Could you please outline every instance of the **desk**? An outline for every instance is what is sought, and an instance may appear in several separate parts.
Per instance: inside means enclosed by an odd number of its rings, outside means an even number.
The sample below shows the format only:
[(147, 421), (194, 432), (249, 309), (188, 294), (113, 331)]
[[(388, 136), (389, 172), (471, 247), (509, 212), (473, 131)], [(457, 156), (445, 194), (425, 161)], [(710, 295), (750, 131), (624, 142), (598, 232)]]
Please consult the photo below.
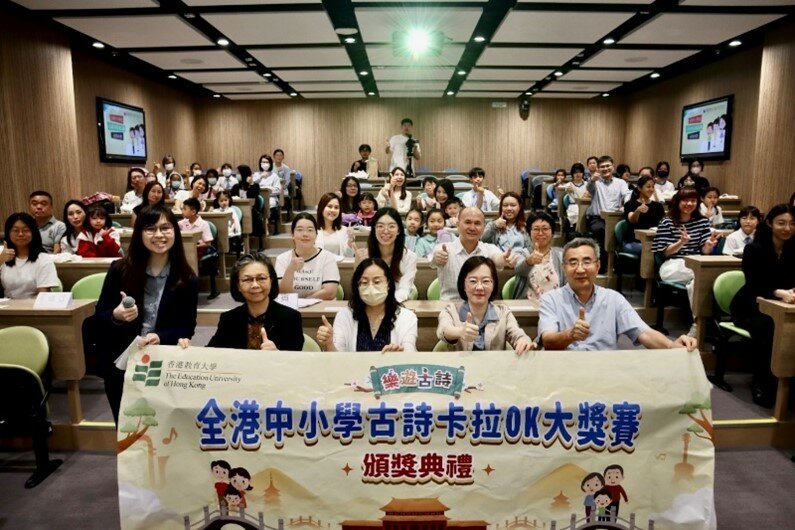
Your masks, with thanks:
[(704, 339), (707, 325), (714, 312), (712, 288), (717, 277), (724, 272), (741, 269), (742, 260), (731, 256), (716, 255), (695, 255), (684, 257), (685, 265), (695, 273), (693, 292), (693, 312), (697, 325), (697, 333), (698, 347), (701, 352), (705, 351)]
[(217, 230), (216, 245), (220, 255), (220, 268), (221, 278), (226, 278), (226, 261), (223, 255), (229, 252), (229, 224), (233, 215), (231, 211), (225, 212), (203, 212), (200, 214), (203, 219), (214, 224)]
[(795, 304), (787, 304), (780, 301), (757, 298), (759, 305), (760, 312), (770, 316), (774, 322), (773, 348), (771, 362), (771, 368), (774, 375), (779, 378), (776, 401), (773, 411), (773, 415), (779, 421), (786, 420), (789, 402), (790, 380), (795, 374)]
[[(451, 302), (445, 301), (439, 301), (417, 300), (404, 302), (406, 308), (414, 311), (418, 319), (418, 328), (417, 351), (432, 351), (437, 342), (436, 331), (440, 312)], [(339, 310), (347, 305), (348, 301), (326, 301), (300, 310), (302, 317), (302, 324), (305, 332), (314, 339), (317, 330), (321, 323), (321, 316), (325, 316), (333, 324), (333, 320)], [(533, 339), (538, 321), (538, 309), (536, 305), (526, 300), (495, 301), (510, 307), (520, 326)]]
[(615, 251), (617, 247), (617, 240), (615, 236), (615, 228), (619, 221), (623, 219), (624, 214), (623, 209), (618, 211), (602, 211), (600, 215), (605, 220), (605, 240), (604, 244), (608, 259), (607, 271), (608, 285), (611, 288), (615, 287), (614, 282), (614, 273)]
[(578, 221), (576, 227), (576, 231), (582, 234), (587, 233), (587, 228), (585, 219), (587, 211), (590, 206), (591, 202), (591, 198), (576, 198), (575, 200), (578, 206)]
[(0, 328), (15, 326), (32, 326), (43, 332), (47, 338), (50, 350), (50, 362), (54, 379), (66, 381), (71, 422), (75, 424), (80, 423), (83, 419), (79, 388), (79, 380), (85, 376), (85, 363), (82, 336), (82, 324), (84, 319), (94, 314), (95, 300), (74, 300), (70, 308), (64, 309), (33, 309), (34, 299), (5, 301), (0, 308)]
[(64, 291), (70, 291), (75, 283), (79, 280), (87, 276), (98, 273), (107, 273), (111, 263), (120, 258), (83, 258), (83, 260), (58, 263), (55, 263), (57, 274), (63, 285)]
[[(183, 246), (188, 264), (189, 264), (197, 275), (199, 269), (198, 264), (197, 245), (201, 235), (201, 231), (181, 231), (181, 235)], [(127, 253), (132, 237), (132, 229), (121, 229), (121, 246)]]
[(111, 219), (116, 222), (120, 224), (124, 228), (133, 228), (132, 221), (132, 213), (128, 212), (121, 212), (119, 213), (115, 213), (111, 214)]
[(729, 208), (730, 209), (739, 211), (742, 205), (742, 201), (740, 197), (734, 198), (723, 198), (719, 197), (717, 204), (723, 209)]

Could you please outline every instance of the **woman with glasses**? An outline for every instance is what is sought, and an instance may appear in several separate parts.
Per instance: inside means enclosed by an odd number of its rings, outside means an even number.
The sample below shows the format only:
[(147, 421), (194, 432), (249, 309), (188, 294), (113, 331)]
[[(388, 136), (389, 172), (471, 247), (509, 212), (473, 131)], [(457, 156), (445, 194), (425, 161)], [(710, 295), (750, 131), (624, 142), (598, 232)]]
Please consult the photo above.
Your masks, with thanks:
[(515, 283), (513, 299), (527, 299), (537, 302), (544, 293), (564, 285), (566, 281), (562, 263), (563, 253), (561, 248), (552, 246), (553, 235), (555, 226), (554, 219), (546, 213), (540, 212), (529, 221), (532, 250), (516, 264)]
[(417, 317), (413, 312), (405, 308), (395, 298), (396, 285), (390, 269), (384, 260), (377, 258), (366, 258), (356, 267), (352, 279), (352, 291), (349, 303), (337, 313), (332, 327), (324, 315), (316, 336), (318, 342), (325, 351), (341, 351), (345, 352), (360, 351), (416, 351), (417, 329)]
[(448, 304), (440, 314), (436, 337), (448, 344), (449, 349), (459, 351), (483, 351), (504, 350), (506, 342), (512, 344), (518, 356), (535, 348), (535, 344), (520, 327), (508, 307), (491, 303), (499, 289), (499, 282), (496, 267), (493, 261), (482, 256), (472, 256), (465, 261), (458, 276), (457, 287), (463, 302)]
[(318, 228), (315, 218), (310, 214), (303, 212), (296, 215), (292, 221), (291, 228), (294, 249), (280, 254), (276, 259), (275, 269), (278, 277), (280, 293), (297, 293), (300, 298), (317, 298), (323, 300), (335, 300), (340, 277), (336, 256), (327, 250), (316, 248)]
[(49, 292), (51, 288), (59, 285), (56, 269), (51, 257), (44, 249), (40, 231), (35, 220), (30, 214), (21, 212), (12, 214), (7, 218), (4, 228), (5, 243), (0, 254), (0, 281), (5, 297), (16, 299), (35, 298), (39, 292)]
[(171, 211), (159, 206), (149, 206), (142, 209), (137, 217), (130, 245), (125, 258), (113, 261), (106, 276), (94, 315), (85, 321), (83, 327), (84, 342), (98, 355), (99, 368), (105, 380), (105, 390), (115, 419), (117, 423), (123, 383), (124, 372), (112, 363), (135, 339), (139, 347), (161, 344), (175, 346), (180, 338), (193, 336), (196, 325), (198, 286), (197, 277), (186, 259), (177, 220)]
[[(261, 350), (270, 351), (302, 351), (304, 341), (301, 316), (300, 312), (276, 302), (279, 290), (275, 269), (266, 256), (258, 253), (252, 253), (243, 256), (236, 264), (231, 274), (230, 283), (230, 293), (233, 299), (243, 304), (221, 314), (217, 330), (207, 345), (208, 347)], [(178, 342), (184, 349), (190, 345), (190, 339), (184, 338)]]
[(361, 260), (366, 257), (383, 259), (388, 265), (392, 276), (397, 282), (395, 294), (398, 302), (402, 302), (408, 299), (412, 289), (417, 270), (417, 255), (405, 247), (405, 231), (403, 222), (397, 210), (393, 208), (388, 207), (377, 210), (372, 220), (372, 229), (369, 235), (367, 249), (356, 249), (356, 259)]
[(481, 238), (482, 242), (494, 244), (504, 252), (512, 248), (515, 255), (522, 257), (527, 255), (531, 246), (531, 239), (526, 229), (525, 213), (522, 207), (521, 197), (514, 192), (507, 192), (501, 198), (499, 204), (499, 213), (496, 219), (488, 223)]

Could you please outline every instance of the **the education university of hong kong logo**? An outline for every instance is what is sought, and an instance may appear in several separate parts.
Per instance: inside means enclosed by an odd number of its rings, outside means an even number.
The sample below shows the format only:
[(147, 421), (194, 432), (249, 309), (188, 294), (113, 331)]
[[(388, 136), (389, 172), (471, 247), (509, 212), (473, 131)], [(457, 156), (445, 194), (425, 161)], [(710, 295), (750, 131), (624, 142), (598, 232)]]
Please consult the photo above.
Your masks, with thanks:
[(423, 392), (428, 392), (459, 397), (463, 389), (465, 370), (463, 366), (457, 367), (429, 364), (404, 364), (379, 367), (370, 366), (370, 375), (376, 399), (382, 395)]
[(135, 365), (134, 372), (132, 379), (134, 381), (144, 382), (145, 386), (159, 386), (163, 360), (156, 361), (152, 360), (148, 354), (144, 354), (140, 361)]

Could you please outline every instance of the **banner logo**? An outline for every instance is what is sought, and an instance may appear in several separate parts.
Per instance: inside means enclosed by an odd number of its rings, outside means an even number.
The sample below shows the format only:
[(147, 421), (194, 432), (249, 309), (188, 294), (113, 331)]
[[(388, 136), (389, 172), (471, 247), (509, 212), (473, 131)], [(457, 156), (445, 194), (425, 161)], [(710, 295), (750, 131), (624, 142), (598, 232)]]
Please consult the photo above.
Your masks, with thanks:
[(152, 361), (149, 355), (145, 354), (142, 358), (140, 363), (136, 363), (132, 380), (139, 382), (144, 382), (144, 386), (159, 386), (162, 366), (162, 361)]
[(404, 364), (378, 367), (370, 366), (370, 376), (375, 397), (379, 398), (383, 395), (425, 392), (459, 397), (463, 390), (465, 368), (461, 366), (456, 368), (448, 366), (428, 364)]

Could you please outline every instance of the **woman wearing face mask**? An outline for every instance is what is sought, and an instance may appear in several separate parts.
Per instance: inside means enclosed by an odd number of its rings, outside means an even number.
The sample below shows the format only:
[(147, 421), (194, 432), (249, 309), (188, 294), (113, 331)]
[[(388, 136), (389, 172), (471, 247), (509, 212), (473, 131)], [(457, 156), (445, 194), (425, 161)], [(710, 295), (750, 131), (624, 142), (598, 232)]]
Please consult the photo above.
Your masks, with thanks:
[(324, 300), (335, 300), (340, 278), (336, 256), (326, 250), (316, 248), (317, 230), (317, 223), (311, 214), (303, 212), (296, 215), (292, 221), (291, 228), (294, 249), (280, 254), (276, 260), (275, 267), (279, 282), (279, 290), (283, 293), (297, 293), (300, 298), (318, 298)]
[(529, 220), (529, 230), (532, 240), (532, 252), (518, 261), (516, 266), (515, 283), (513, 299), (527, 299), (537, 302), (544, 293), (562, 286), (567, 282), (563, 270), (563, 253), (562, 248), (552, 246), (555, 223), (553, 218), (545, 212), (540, 212)]
[(83, 225), (86, 215), (86, 209), (83, 203), (78, 200), (69, 200), (64, 207), (63, 218), (67, 226), (67, 231), (60, 241), (60, 253), (75, 254), (77, 247), (77, 238), (83, 230)]
[(532, 245), (530, 237), (526, 230), (525, 223), (525, 213), (521, 206), (523, 200), (514, 192), (507, 192), (501, 198), (499, 204), (499, 214), (496, 219), (488, 223), (481, 238), (482, 242), (494, 244), (504, 252), (511, 248), (514, 254), (520, 256), (520, 259), (527, 256)]
[(353, 233), (349, 234), (348, 230), (342, 228), (342, 224), (340, 212), (340, 198), (334, 193), (326, 193), (321, 198), (317, 206), (318, 218), (318, 229), (317, 238), (315, 244), (318, 248), (322, 248), (332, 253), (340, 259), (345, 256), (352, 255), (348, 242)]
[(376, 198), (379, 208), (390, 207), (398, 211), (399, 214), (404, 215), (412, 208), (411, 192), (406, 191), (406, 174), (402, 167), (395, 167), (392, 171), (386, 185), (381, 189)]
[(691, 159), (688, 164), (688, 172), (682, 177), (680, 179), (676, 186), (677, 190), (681, 189), (684, 187), (695, 187), (696, 191), (702, 196), (706, 193), (706, 189), (710, 186), (709, 180), (702, 176), (704, 165), (703, 161), (699, 159)]
[(513, 345), (518, 356), (535, 349), (536, 345), (519, 326), (510, 309), (503, 305), (496, 305), (492, 303), (499, 288), (499, 281), (496, 268), (492, 260), (481, 256), (472, 256), (465, 261), (460, 271), (457, 284), (459, 294), (465, 302), (448, 304), (440, 314), (437, 330), (437, 338), (447, 343), (450, 350), (463, 351), (481, 351), (504, 350), (506, 342)]
[(238, 181), (234, 175), (234, 171), (232, 166), (229, 162), (222, 164), (221, 169), (221, 176), (220, 176), (217, 184), (220, 190), (231, 191), (238, 183)]
[(676, 191), (674, 185), (668, 179), (670, 172), (670, 164), (666, 161), (662, 161), (657, 164), (655, 173), (653, 175), (655, 178), (655, 191), (654, 200), (658, 202), (663, 203), (670, 201)]
[(157, 180), (165, 187), (168, 187), (168, 178), (174, 170), (175, 172), (176, 162), (172, 155), (167, 155), (163, 157), (161, 165), (156, 163), (155, 164), (153, 171), (156, 175)]
[(266, 188), (270, 190), (269, 205), (269, 219), (277, 223), (281, 221), (277, 218), (277, 208), (279, 204), (282, 188), (282, 183), (280, 177), (273, 169), (273, 160), (269, 155), (263, 154), (260, 158), (259, 165), (260, 171), (253, 174), (253, 182), (258, 184), (259, 188)]
[(146, 184), (146, 171), (140, 168), (131, 168), (128, 170), (127, 183), (127, 191), (123, 197), (120, 209), (122, 213), (131, 213), (136, 205), (142, 204), (143, 196), (143, 191)]
[(357, 249), (353, 243), (357, 261), (366, 257), (382, 259), (388, 264), (393, 278), (397, 279), (397, 287), (395, 293), (398, 302), (402, 302), (408, 299), (413, 286), (417, 270), (417, 255), (405, 247), (405, 229), (401, 217), (394, 208), (381, 208), (375, 214), (372, 221), (372, 230), (368, 236), (368, 249)]
[(153, 205), (157, 205), (166, 208), (165, 203), (166, 195), (165, 190), (159, 182), (155, 181), (147, 184), (143, 193), (143, 202), (134, 208), (131, 219), (133, 227), (134, 226), (136, 218), (142, 208)]
[(416, 351), (417, 329), (417, 317), (412, 311), (405, 309), (395, 298), (395, 281), (387, 264), (381, 258), (366, 258), (358, 265), (352, 277), (352, 293), (348, 306), (341, 309), (336, 315), (333, 327), (323, 315), (323, 324), (317, 331), (317, 341), (325, 351), (381, 351)]

